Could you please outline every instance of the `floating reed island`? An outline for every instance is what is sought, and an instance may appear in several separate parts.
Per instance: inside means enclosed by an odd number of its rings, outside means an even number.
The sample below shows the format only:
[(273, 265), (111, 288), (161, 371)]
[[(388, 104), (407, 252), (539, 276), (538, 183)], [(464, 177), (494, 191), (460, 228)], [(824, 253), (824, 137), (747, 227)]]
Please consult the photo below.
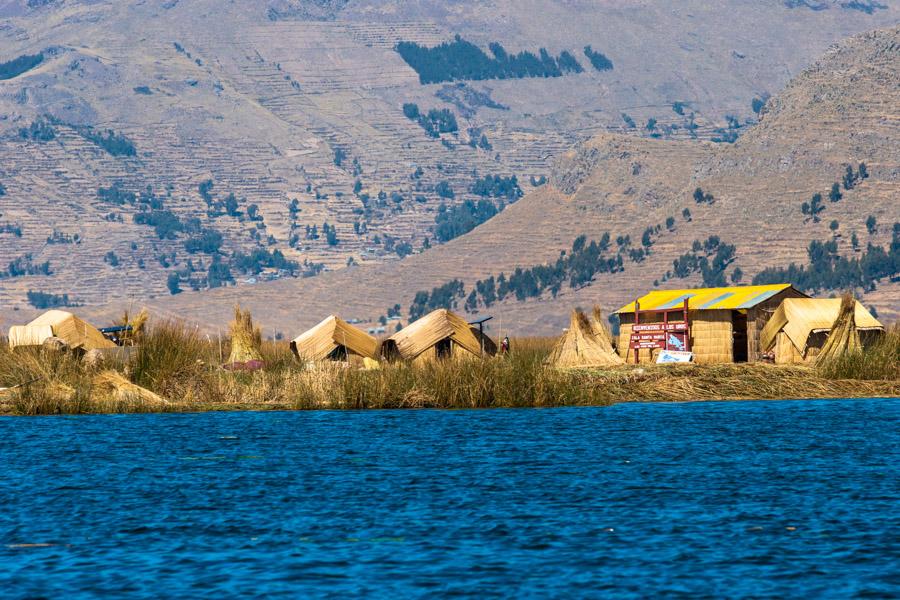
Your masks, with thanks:
[[(691, 341), (689, 298), (665, 301), (663, 311), (680, 305), (686, 321), (672, 320), (667, 312), (658, 319), (639, 302), (623, 309), (633, 310), (629, 338), (612, 336), (598, 308), (589, 316), (578, 310), (572, 312), (568, 329), (558, 338), (515, 338), (508, 351), (464, 319), (446, 309), (437, 310), (382, 341), (332, 315), (290, 342), (264, 341), (249, 312), (236, 308), (228, 338), (211, 339), (183, 322), (149, 319), (145, 312), (102, 330), (69, 313), (54, 310), (27, 325), (14, 328), (0, 350), (0, 413), (21, 415), (126, 412), (165, 412), (218, 410), (533, 407), (609, 405), (621, 402), (900, 396), (900, 328), (885, 329), (850, 296), (821, 304), (781, 305), (753, 316), (753, 328), (759, 330), (755, 360), (741, 363), (726, 360), (662, 365), (650, 360)], [(723, 317), (705, 314), (706, 322), (723, 322)], [(734, 347), (734, 331), (729, 329), (727, 342)], [(717, 328), (702, 327), (704, 337)], [(732, 327), (745, 322), (732, 317)], [(658, 330), (672, 338), (657, 337)], [(703, 298), (707, 291), (693, 290)]]

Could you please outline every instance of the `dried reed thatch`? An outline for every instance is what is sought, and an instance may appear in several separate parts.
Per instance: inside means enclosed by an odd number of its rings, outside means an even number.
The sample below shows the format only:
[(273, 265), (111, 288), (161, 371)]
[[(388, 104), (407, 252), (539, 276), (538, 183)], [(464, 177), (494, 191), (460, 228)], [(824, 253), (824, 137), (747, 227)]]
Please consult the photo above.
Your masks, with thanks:
[(624, 360), (614, 352), (611, 342), (611, 336), (604, 326), (599, 308), (595, 306), (593, 319), (589, 319), (586, 315), (577, 309), (572, 311), (569, 329), (560, 339), (547, 359), (547, 364), (559, 368), (582, 368), (615, 366), (624, 364)]
[(168, 401), (151, 391), (133, 383), (116, 371), (108, 370), (96, 375), (92, 381), (93, 391), (97, 399), (112, 400), (120, 403), (146, 405), (169, 405)]
[(378, 344), (376, 338), (333, 315), (331, 315), (314, 327), (310, 329), (291, 341), (290, 346), (294, 355), (303, 360), (310, 361), (332, 360), (346, 361), (353, 355), (373, 360), (377, 358)]
[(592, 311), (592, 318), (590, 321), (591, 331), (597, 341), (613, 352), (613, 344), (612, 335), (607, 325), (600, 307), (596, 304)]
[(734, 362), (733, 345), (732, 310), (700, 310), (691, 313), (690, 318), (691, 350), (694, 356), (694, 362), (698, 364), (716, 364)]
[(69, 312), (58, 310), (51, 310), (44, 313), (26, 325), (11, 327), (9, 334), (10, 347), (40, 345), (49, 338), (55, 337), (64, 341), (69, 348), (86, 351), (94, 349), (112, 348), (116, 345), (106, 338), (97, 328)]
[(261, 352), (262, 341), (260, 328), (254, 326), (250, 310), (241, 311), (240, 306), (236, 304), (234, 320), (229, 325), (231, 337), (231, 352), (227, 364), (234, 366), (250, 363), (262, 363), (263, 359)]
[(483, 348), (468, 322), (446, 309), (438, 309), (426, 315), (384, 341), (382, 348), (382, 354), (389, 359), (415, 360), (430, 350), (435, 350), (435, 356), (438, 356), (437, 349), (447, 346), (451, 354), (455, 347), (463, 349), (476, 356), (480, 356)]
[(146, 324), (149, 318), (149, 313), (146, 308), (142, 308), (136, 315), (131, 316), (127, 310), (124, 313), (118, 324), (123, 327), (129, 328), (121, 333), (120, 337), (123, 345), (138, 345), (143, 337)]
[(863, 348), (856, 325), (856, 312), (855, 307), (856, 301), (850, 293), (842, 296), (838, 315), (831, 328), (831, 332), (816, 360), (816, 365), (824, 365), (831, 361), (835, 361), (848, 355), (861, 353)]
[[(773, 352), (776, 364), (801, 363), (814, 358), (820, 350), (840, 313), (842, 299), (827, 299), (787, 298), (781, 303), (760, 333), (760, 349), (765, 352)], [(865, 346), (866, 341), (863, 337), (874, 338), (884, 333), (884, 327), (862, 304), (854, 300), (854, 318), (857, 331), (861, 333), (861, 340)]]

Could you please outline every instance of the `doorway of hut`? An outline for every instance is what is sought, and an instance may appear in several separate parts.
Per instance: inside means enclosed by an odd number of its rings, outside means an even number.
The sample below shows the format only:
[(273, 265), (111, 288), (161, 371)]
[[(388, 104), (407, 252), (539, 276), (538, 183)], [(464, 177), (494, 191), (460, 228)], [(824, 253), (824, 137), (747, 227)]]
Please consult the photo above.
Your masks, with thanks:
[(437, 358), (440, 359), (450, 358), (452, 355), (452, 341), (449, 337), (445, 339), (440, 341), (435, 345), (435, 353)]
[(748, 323), (747, 314), (740, 311), (732, 311), (733, 352), (733, 361), (736, 363), (747, 362), (749, 353), (748, 350)]

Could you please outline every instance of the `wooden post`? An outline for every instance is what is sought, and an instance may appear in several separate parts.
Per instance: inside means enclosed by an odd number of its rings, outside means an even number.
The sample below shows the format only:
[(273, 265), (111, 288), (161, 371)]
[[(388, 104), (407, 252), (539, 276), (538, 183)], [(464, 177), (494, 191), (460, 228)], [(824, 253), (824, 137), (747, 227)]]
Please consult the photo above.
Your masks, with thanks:
[(663, 315), (664, 319), (663, 324), (664, 338), (664, 342), (663, 349), (668, 351), (668, 327), (667, 329), (668, 321), (668, 316), (669, 312), (664, 310)]
[(690, 336), (691, 334), (689, 322), (689, 309), (688, 311), (689, 300), (686, 298), (684, 301), (683, 309), (684, 313), (685, 333), (685, 350), (689, 352), (691, 351), (691, 343)]
[[(640, 315), (640, 305), (637, 299), (635, 302), (635, 313), (634, 322), (632, 330), (632, 337), (634, 336), (636, 331), (634, 326), (638, 325), (640, 322), (639, 313)], [(639, 348), (636, 347), (634, 351), (635, 351), (635, 365), (639, 364)]]

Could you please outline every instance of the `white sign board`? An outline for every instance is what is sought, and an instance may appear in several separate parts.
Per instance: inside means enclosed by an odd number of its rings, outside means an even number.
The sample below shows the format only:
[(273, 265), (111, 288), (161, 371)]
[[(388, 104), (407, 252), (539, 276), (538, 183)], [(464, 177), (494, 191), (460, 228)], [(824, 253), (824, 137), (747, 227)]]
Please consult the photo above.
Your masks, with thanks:
[(690, 363), (693, 359), (693, 352), (666, 350), (662, 350), (658, 356), (656, 363), (658, 364), (677, 363)]

